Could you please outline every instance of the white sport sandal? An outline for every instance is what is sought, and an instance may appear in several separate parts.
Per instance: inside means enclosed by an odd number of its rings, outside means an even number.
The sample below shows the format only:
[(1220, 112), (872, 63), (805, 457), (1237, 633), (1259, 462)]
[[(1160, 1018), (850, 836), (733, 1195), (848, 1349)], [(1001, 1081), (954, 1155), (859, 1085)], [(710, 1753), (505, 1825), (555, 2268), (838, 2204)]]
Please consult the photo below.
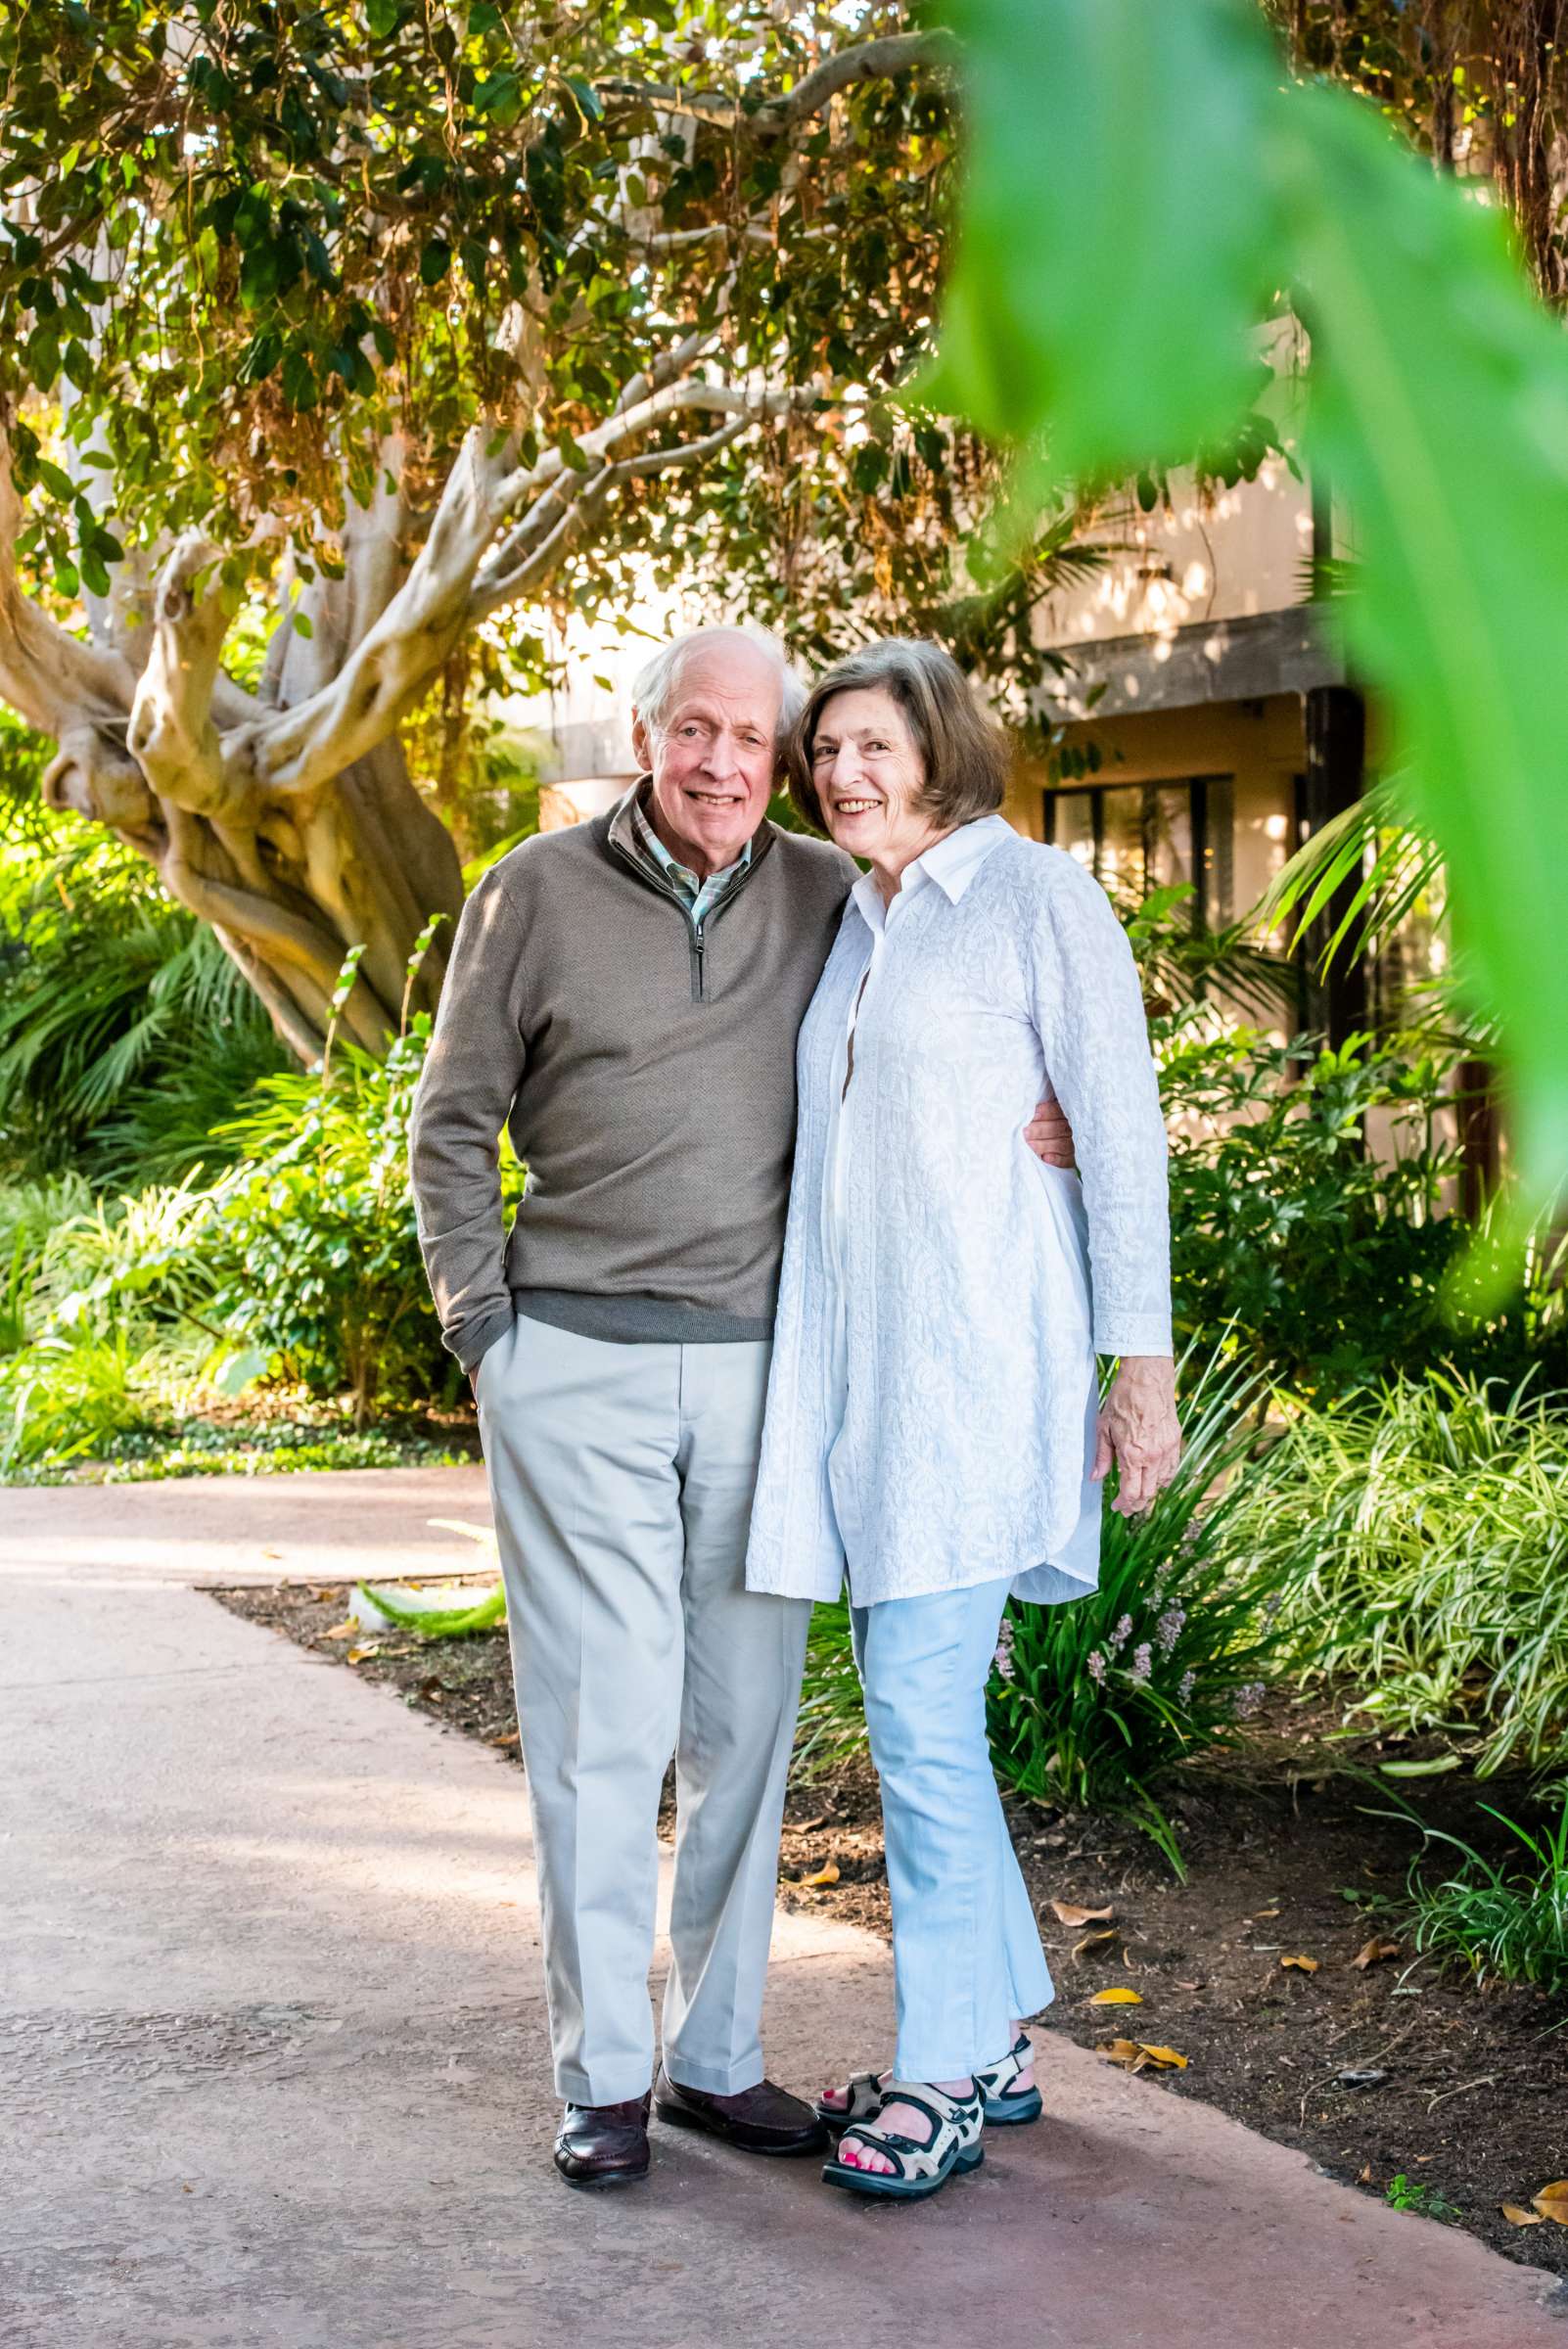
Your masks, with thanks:
[(861, 2073), (853, 2077), (846, 2085), (846, 2103), (833, 2105), (823, 2097), (818, 2098), (814, 2107), (816, 2115), (829, 2129), (836, 2132), (876, 2117), (884, 2098), (882, 2076), (875, 2073)]
[[(922, 2143), (900, 2134), (873, 2134), (865, 2123), (853, 2123), (844, 2130), (837, 2154), (822, 2167), (824, 2181), (845, 2190), (872, 2198), (914, 2200), (939, 2192), (952, 2175), (971, 2172), (983, 2163), (984, 2097), (978, 2088), (969, 2097), (953, 2097), (933, 2086), (890, 2080), (881, 2093), (883, 2103), (907, 2105), (928, 2119), (932, 2132)], [(895, 2163), (893, 2172), (865, 2172), (842, 2161), (843, 2146), (853, 2140)]]
[(1042, 2100), (1038, 2085), (1020, 2090), (1016, 2085), (1020, 2074), (1033, 2062), (1033, 2050), (1028, 2034), (1022, 2031), (1009, 2053), (996, 2064), (978, 2069), (974, 2075), (985, 2099), (985, 2120), (988, 2126), (1025, 2125), (1039, 2120), (1043, 2111)]

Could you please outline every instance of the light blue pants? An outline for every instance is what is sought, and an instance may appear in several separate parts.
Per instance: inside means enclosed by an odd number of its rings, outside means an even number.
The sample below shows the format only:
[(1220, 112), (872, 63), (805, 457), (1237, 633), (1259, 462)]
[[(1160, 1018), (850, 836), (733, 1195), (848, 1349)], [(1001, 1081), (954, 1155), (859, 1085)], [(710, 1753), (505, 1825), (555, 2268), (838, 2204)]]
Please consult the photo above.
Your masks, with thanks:
[(894, 1933), (898, 2031), (897, 2077), (926, 2083), (966, 2077), (1009, 2051), (1012, 2023), (1039, 2011), (1054, 1995), (1031, 1902), (1010, 1840), (990, 1756), (984, 1698), (1010, 1582), (1002, 1580), (952, 1591), (890, 1600), (851, 1611), (854, 1652), (863, 1686), (871, 1751), (881, 1787)]

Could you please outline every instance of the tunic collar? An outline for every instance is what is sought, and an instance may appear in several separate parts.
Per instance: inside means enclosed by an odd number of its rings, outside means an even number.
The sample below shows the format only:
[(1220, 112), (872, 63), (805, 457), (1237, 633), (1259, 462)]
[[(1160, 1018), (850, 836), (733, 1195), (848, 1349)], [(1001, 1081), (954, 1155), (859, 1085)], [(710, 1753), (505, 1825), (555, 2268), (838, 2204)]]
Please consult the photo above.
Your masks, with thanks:
[[(997, 848), (1014, 836), (1012, 828), (1000, 815), (988, 815), (966, 824), (941, 839), (905, 868), (894, 906), (929, 882), (935, 882), (953, 904), (958, 903), (986, 858)], [(885, 907), (873, 873), (864, 874), (851, 894), (872, 932), (881, 932), (892, 907)]]

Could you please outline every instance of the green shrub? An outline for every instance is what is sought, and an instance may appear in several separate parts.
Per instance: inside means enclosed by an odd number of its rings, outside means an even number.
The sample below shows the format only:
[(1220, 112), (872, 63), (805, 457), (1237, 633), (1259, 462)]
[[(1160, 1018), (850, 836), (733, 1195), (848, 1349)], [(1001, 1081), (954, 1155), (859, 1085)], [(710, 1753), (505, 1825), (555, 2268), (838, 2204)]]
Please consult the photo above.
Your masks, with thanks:
[[(1446, 1064), (1436, 1056), (1356, 1037), (1334, 1052), (1304, 1038), (1289, 1047), (1244, 1026), (1214, 1034), (1194, 1016), (1174, 1021), (1161, 1039), (1161, 1089), (1171, 1128), (1173, 1292), (1178, 1342), (1204, 1355), (1223, 1336), (1258, 1368), (1325, 1396), (1354, 1390), (1453, 1342), (1442, 1316), (1442, 1283), (1462, 1239), (1461, 1228), (1437, 1213), (1453, 1158), (1434, 1138)], [(1392, 1113), (1402, 1128), (1402, 1154), (1391, 1164), (1365, 1150), (1366, 1119), (1373, 1110)]]
[(58, 1173), (70, 1167), (101, 1187), (178, 1177), (200, 1159), (212, 1166), (218, 1157), (209, 1132), (264, 1073), (283, 1067), (287, 1058), (255, 997), (213, 935), (168, 898), (144, 860), (90, 825), (26, 806), (12, 810), (0, 871), (0, 1162), (19, 1174)]
[[(1280, 1640), (1277, 1595), (1232, 1530), (1240, 1493), (1269, 1488), (1270, 1455), (1256, 1458), (1259, 1383), (1237, 1366), (1212, 1359), (1189, 1384), (1181, 1405), (1185, 1452), (1177, 1477), (1139, 1520), (1105, 1511), (1099, 1589), (1080, 1599), (1047, 1608), (1008, 1602), (989, 1702), (992, 1756), (999, 1775), (1032, 1799), (1073, 1809), (1097, 1809), (1132, 1819), (1156, 1840), (1180, 1871), (1179, 1852), (1153, 1789), (1163, 1772), (1201, 1746), (1227, 1743), (1267, 1690)], [(865, 1748), (863, 1710), (852, 1653), (847, 1606), (817, 1607), (809, 1635), (796, 1768), (809, 1776)], [(1276, 1550), (1270, 1575), (1289, 1570)]]
[(1256, 1456), (1258, 1382), (1211, 1358), (1191, 1385), (1182, 1404), (1184, 1455), (1176, 1476), (1143, 1516), (1130, 1520), (1106, 1507), (1098, 1588), (1081, 1599), (1050, 1607), (1009, 1603), (990, 1701), (992, 1752), (999, 1774), (1035, 1801), (1124, 1816), (1142, 1825), (1180, 1869), (1176, 1841), (1153, 1792), (1160, 1775), (1197, 1748), (1227, 1743), (1268, 1690), (1280, 1641), (1278, 1580), (1290, 1571), (1288, 1554), (1278, 1546), (1265, 1575), (1235, 1531), (1240, 1498), (1266, 1496), (1274, 1482), (1270, 1455)]
[[(1448, 1363), (1475, 1376), (1518, 1378), (1535, 1362), (1549, 1382), (1568, 1378), (1568, 1297), (1561, 1279), (1563, 1252), (1539, 1235), (1516, 1278), (1481, 1320), (1455, 1321), (1448, 1290), (1473, 1240), (1485, 1251), (1489, 1234), (1445, 1210), (1457, 1156), (1440, 1137), (1455, 1051), (1415, 1034), (1381, 1040), (1356, 1036), (1335, 1051), (1305, 1036), (1287, 1045), (1245, 1026), (1219, 1030), (1200, 1006), (1153, 1023), (1171, 1140), (1172, 1275), (1177, 1344), (1204, 1356), (1220, 1339), (1282, 1384), (1323, 1401), (1370, 1389), (1401, 1372)], [(1377, 1151), (1367, 1148), (1372, 1126), (1383, 1128)]]
[(0, 1479), (46, 1462), (57, 1467), (98, 1453), (112, 1437), (152, 1426), (157, 1405), (152, 1384), (139, 1375), (144, 1365), (143, 1353), (122, 1328), (111, 1334), (46, 1335), (0, 1364)]
[(1444, 1729), (1458, 1738), (1482, 1774), (1514, 1761), (1541, 1765), (1568, 1748), (1568, 1400), (1444, 1373), (1396, 1380), (1380, 1394), (1332, 1408), (1293, 1403), (1268, 1493), (1241, 1493), (1237, 1529), (1261, 1558), (1285, 1561), (1286, 1619), (1306, 1667), (1351, 1683), (1351, 1710), (1395, 1735)]
[[(210, 1238), (219, 1279), (212, 1310), (227, 1338), (254, 1362), (316, 1395), (349, 1394), (358, 1427), (378, 1405), (457, 1391), (460, 1373), (443, 1349), (423, 1265), (407, 1167), (409, 1121), (431, 1032), (430, 1015), (419, 1013), (393, 1043), (384, 1062), (332, 1038), (318, 1072), (286, 1072), (263, 1081), (247, 1115), (218, 1130), (243, 1156), (213, 1191)], [(503, 1149), (503, 1207), (514, 1206), (522, 1188), (523, 1172)], [(357, 949), (346, 963), (335, 1004), (346, 1002), (358, 957)], [(409, 962), (412, 974), (436, 927), (432, 922)]]
[[(356, 1426), (362, 1426), (377, 1402), (432, 1393), (445, 1380), (439, 1335), (423, 1267), (407, 1172), (408, 1126), (432, 1023), (419, 1013), (381, 1062), (353, 1045), (331, 1044), (319, 1071), (287, 1071), (262, 1081), (247, 1113), (219, 1130), (241, 1161), (212, 1192), (210, 1241), (218, 1270), (215, 1312), (229, 1340), (307, 1393), (352, 1395)], [(356, 954), (346, 966), (337, 1000), (347, 999)]]

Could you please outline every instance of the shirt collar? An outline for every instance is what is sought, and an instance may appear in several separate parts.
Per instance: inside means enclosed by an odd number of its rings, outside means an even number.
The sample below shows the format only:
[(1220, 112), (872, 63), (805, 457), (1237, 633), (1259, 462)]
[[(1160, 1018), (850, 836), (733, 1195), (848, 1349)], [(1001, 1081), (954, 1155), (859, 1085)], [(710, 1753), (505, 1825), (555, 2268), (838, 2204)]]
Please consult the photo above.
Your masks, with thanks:
[[(1011, 826), (999, 815), (989, 815), (965, 824), (933, 845), (905, 868), (895, 904), (916, 894), (919, 889), (934, 881), (952, 903), (957, 904), (986, 858), (1013, 835)], [(851, 894), (868, 926), (875, 932), (883, 930), (892, 907), (884, 905), (874, 873), (866, 872), (854, 886)]]
[(939, 841), (907, 869), (919, 869), (938, 884), (952, 903), (957, 903), (987, 857), (1004, 842), (1013, 837), (1012, 829), (999, 814), (973, 819)]
[(641, 784), (627, 800), (633, 833), (644, 852), (652, 856), (666, 874), (686, 886), (696, 895), (743, 870), (750, 864), (753, 852), (752, 839), (746, 841), (738, 857), (720, 871), (710, 876), (707, 883), (699, 882), (697, 875), (677, 859), (660, 839), (645, 808)]

